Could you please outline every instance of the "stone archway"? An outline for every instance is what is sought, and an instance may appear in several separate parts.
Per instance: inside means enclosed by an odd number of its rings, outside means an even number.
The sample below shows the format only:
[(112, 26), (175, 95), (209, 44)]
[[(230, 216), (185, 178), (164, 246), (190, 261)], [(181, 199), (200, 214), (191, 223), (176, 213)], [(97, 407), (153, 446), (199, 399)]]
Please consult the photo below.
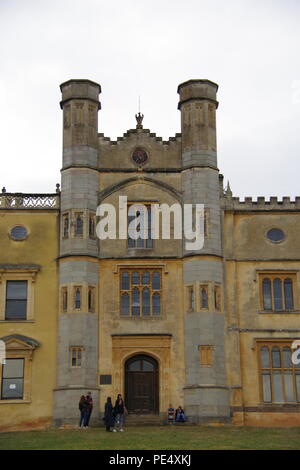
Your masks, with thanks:
[(159, 369), (158, 362), (151, 356), (141, 354), (132, 357), (125, 362), (125, 401), (127, 405), (129, 413), (142, 414), (153, 414), (159, 412)]

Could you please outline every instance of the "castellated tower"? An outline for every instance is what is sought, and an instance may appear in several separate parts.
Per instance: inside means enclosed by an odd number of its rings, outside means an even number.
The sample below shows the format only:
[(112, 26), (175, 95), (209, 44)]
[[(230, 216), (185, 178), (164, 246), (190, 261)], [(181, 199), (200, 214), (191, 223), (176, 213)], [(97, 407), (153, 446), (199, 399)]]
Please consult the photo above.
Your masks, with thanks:
[(61, 105), (63, 112), (63, 160), (61, 194), (61, 224), (59, 270), (60, 280), (59, 324), (58, 328), (57, 385), (55, 390), (54, 421), (57, 426), (66, 423), (78, 423), (78, 410), (75, 405), (81, 396), (91, 390), (94, 401), (94, 411), (92, 417), (98, 417), (99, 389), (97, 381), (98, 373), (98, 323), (97, 305), (98, 279), (98, 245), (95, 233), (95, 224), (98, 189), (98, 149), (97, 144), (99, 99), (100, 85), (88, 80), (69, 80), (61, 85), (62, 98)]
[(199, 423), (214, 419), (221, 421), (229, 421), (229, 395), (226, 381), (224, 343), (225, 326), (224, 311), (224, 279), (221, 234), (221, 222), (219, 176), (217, 165), (216, 124), (216, 111), (218, 104), (216, 97), (218, 86), (209, 80), (190, 80), (178, 86), (180, 101), (178, 106), (181, 111), (182, 145), (182, 182), (183, 204), (205, 204), (205, 243), (201, 251), (183, 252), (183, 268), (184, 286), (190, 298), (187, 300), (188, 310), (185, 316), (185, 338), (186, 384), (184, 388), (185, 410), (191, 421)]

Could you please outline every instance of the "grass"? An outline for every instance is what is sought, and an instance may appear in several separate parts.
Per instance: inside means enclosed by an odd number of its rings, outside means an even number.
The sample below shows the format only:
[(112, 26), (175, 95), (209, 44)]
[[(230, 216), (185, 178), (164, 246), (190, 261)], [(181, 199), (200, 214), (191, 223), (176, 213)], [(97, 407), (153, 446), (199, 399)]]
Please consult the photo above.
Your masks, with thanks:
[(215, 427), (203, 426), (199, 427), (193, 426), (176, 427), (170, 426), (156, 427), (127, 427), (124, 433), (108, 433), (102, 428), (97, 428), (86, 430), (59, 430), (33, 431), (0, 433), (0, 450), (107, 450), (124, 450), (128, 449), (137, 450), (199, 450), (234, 449), (283, 450), (300, 449), (300, 428), (271, 428), (237, 427), (229, 426)]

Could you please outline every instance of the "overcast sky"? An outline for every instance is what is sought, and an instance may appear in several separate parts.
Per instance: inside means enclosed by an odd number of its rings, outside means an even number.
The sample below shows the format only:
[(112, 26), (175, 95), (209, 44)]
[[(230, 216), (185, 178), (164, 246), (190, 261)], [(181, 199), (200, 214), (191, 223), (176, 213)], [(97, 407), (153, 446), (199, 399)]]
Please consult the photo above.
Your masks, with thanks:
[(135, 126), (135, 114), (138, 110), (138, 97), (141, 96), (141, 111), (145, 114), (144, 126), (165, 139), (180, 131), (177, 88), (178, 84), (189, 79), (206, 78), (219, 84), (218, 99), (220, 103), (217, 116), (219, 169), (230, 183), (235, 196), (300, 196), (300, 0), (294, 0), (95, 0), (0, 0), (0, 112), (1, 146), (0, 186), (11, 192), (55, 192), (55, 183), (60, 182), (62, 131), (62, 113), (59, 106), (60, 96), (59, 84), (71, 78), (87, 78), (102, 84), (102, 109), (99, 113), (99, 131), (114, 139)]

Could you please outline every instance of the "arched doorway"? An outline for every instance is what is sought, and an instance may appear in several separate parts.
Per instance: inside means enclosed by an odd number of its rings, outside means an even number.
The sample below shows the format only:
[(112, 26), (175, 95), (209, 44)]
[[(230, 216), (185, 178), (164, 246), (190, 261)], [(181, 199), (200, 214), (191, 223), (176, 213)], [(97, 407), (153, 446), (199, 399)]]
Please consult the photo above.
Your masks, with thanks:
[(129, 413), (145, 414), (158, 413), (159, 409), (158, 386), (158, 364), (156, 360), (149, 356), (143, 355), (138, 355), (127, 360), (125, 366), (125, 400)]

